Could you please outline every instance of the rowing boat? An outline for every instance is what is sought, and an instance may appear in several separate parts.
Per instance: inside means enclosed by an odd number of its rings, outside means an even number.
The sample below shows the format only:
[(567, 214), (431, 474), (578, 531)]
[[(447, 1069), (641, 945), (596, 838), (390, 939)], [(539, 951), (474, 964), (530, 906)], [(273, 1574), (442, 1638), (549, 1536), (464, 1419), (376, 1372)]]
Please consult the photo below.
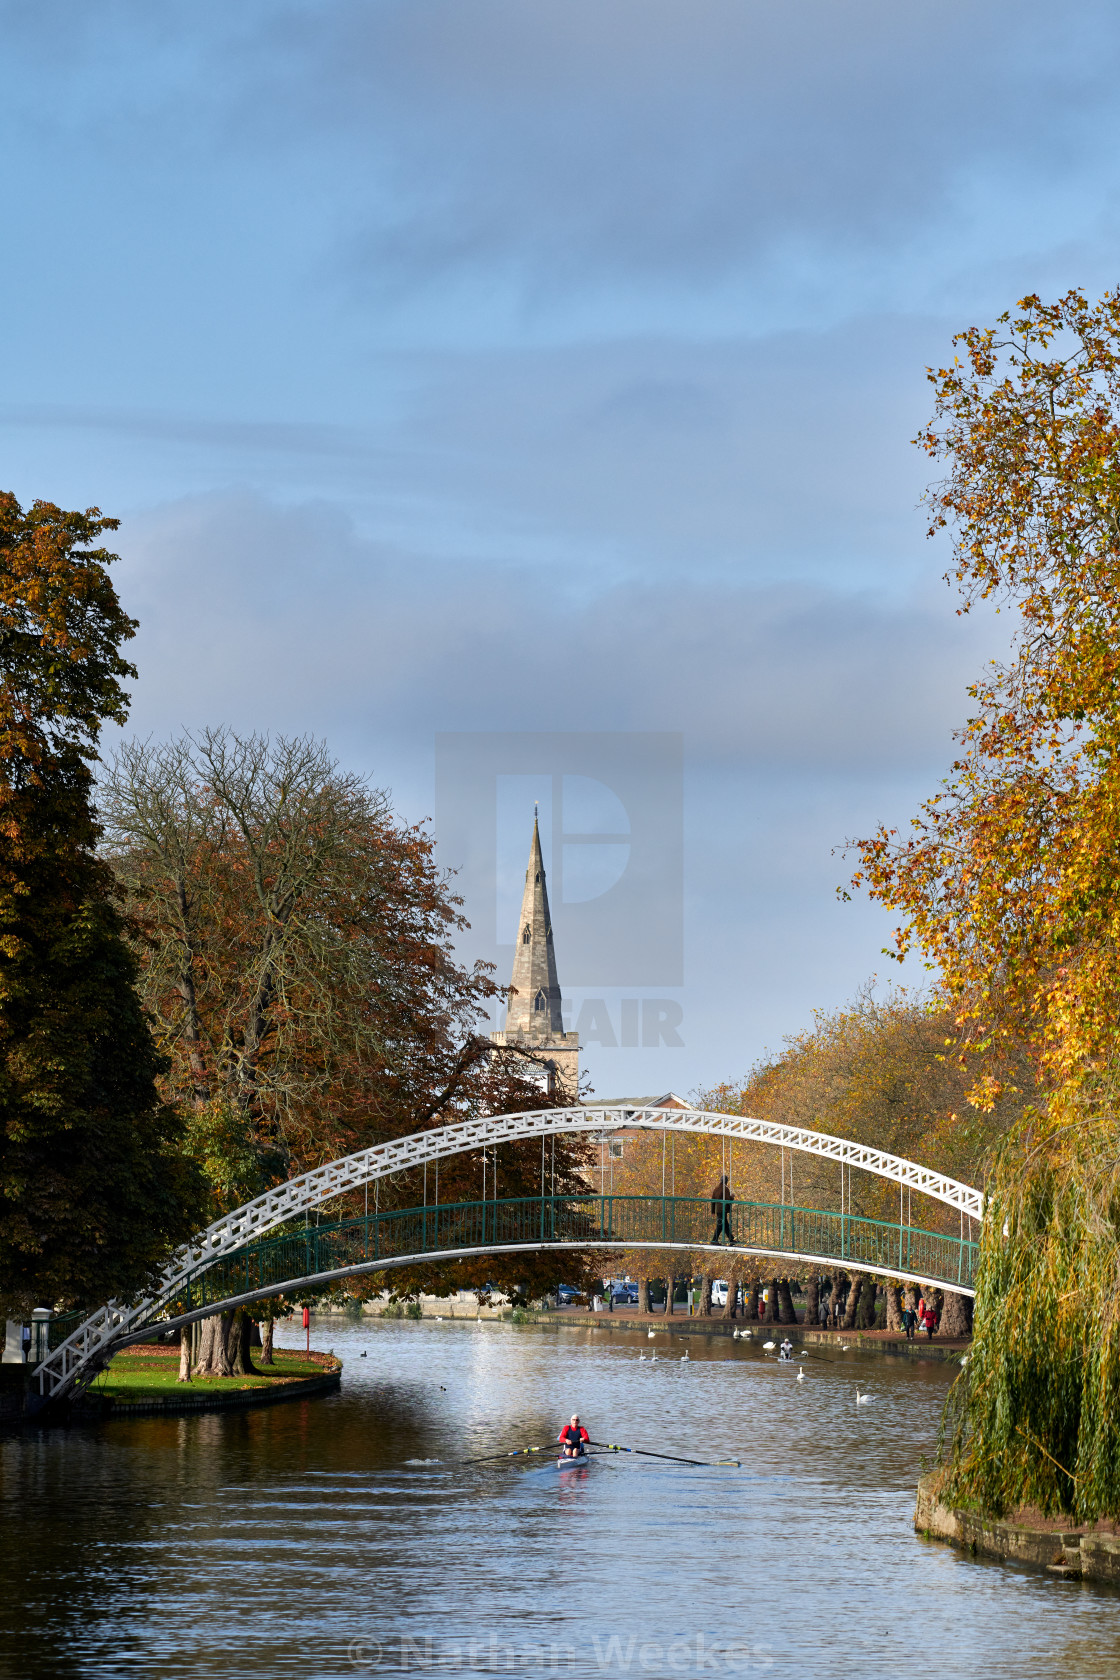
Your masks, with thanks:
[(591, 1456), (585, 1452), (575, 1456), (561, 1456), (557, 1461), (558, 1471), (589, 1464)]

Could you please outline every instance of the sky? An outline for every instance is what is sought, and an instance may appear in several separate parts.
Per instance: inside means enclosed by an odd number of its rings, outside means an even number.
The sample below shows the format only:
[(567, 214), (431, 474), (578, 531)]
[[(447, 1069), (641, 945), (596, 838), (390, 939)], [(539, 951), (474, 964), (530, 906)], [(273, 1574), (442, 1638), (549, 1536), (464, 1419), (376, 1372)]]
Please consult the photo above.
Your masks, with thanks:
[(208, 0), (0, 6), (5, 254), (0, 267), (0, 487), (120, 517), (118, 590), (139, 624), (131, 731), (158, 737), (205, 725), (325, 737), (340, 762), (388, 790), (404, 819), (431, 821), (471, 923), (461, 954), (509, 964), (534, 800), (545, 798), (554, 917), (560, 978), (599, 1095), (684, 1093), (736, 1077), (870, 980), (888, 984), (891, 916), (860, 897), (844, 902), (845, 839), (906, 821), (947, 770), (971, 677), (1003, 646), (1004, 621), (957, 617), (944, 542), (927, 542), (920, 498), (931, 467), (910, 441), (931, 413), (926, 367), (945, 363), (954, 331), (989, 322), (1022, 295), (1114, 286), (1120, 209), (1120, 13), (1097, 0), (1058, 13), (1031, 0), (901, 6), (879, 0)]

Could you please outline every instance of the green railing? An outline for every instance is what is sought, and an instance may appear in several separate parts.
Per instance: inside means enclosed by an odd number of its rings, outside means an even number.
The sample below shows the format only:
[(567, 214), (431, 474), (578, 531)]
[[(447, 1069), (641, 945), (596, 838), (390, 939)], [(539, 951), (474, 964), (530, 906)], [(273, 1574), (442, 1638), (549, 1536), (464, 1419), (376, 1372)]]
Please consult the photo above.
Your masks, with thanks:
[[(694, 1247), (712, 1244), (715, 1223), (708, 1198), (589, 1195), (505, 1199), (381, 1212), (326, 1225), (311, 1224), (260, 1239), (232, 1255), (200, 1266), (188, 1279), (172, 1311), (186, 1312), (266, 1290), (282, 1293), (285, 1287), (355, 1267), (371, 1268), (408, 1256), (434, 1257), (458, 1250), (483, 1251), (513, 1246), (615, 1244), (624, 1248), (658, 1243)], [(911, 1274), (952, 1287), (973, 1288), (979, 1245), (961, 1237), (863, 1217), (778, 1204), (735, 1202), (728, 1209), (736, 1246), (787, 1255), (816, 1257), (856, 1269), (873, 1267), (891, 1274)]]

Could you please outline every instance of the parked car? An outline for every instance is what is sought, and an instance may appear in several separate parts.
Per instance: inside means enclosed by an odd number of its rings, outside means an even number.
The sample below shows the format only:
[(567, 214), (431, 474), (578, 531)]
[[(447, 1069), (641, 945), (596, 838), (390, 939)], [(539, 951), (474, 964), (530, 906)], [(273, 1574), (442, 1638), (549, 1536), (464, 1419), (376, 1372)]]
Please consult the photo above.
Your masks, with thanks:
[(728, 1290), (728, 1280), (714, 1280), (712, 1286), (712, 1302), (714, 1306), (725, 1307), (727, 1302)]
[(615, 1283), (612, 1288), (612, 1298), (615, 1303), (625, 1305), (637, 1305), (639, 1301), (639, 1289), (636, 1283), (626, 1281)]
[(581, 1301), (584, 1293), (570, 1285), (560, 1284), (557, 1290), (557, 1296), (561, 1307)]

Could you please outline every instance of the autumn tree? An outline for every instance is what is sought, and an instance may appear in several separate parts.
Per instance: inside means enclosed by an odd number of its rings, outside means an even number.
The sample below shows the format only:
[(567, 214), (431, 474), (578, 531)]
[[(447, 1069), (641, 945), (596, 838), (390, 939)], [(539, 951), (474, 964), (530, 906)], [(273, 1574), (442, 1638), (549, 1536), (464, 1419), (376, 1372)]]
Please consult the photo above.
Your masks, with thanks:
[[(213, 728), (164, 743), (136, 742), (123, 746), (99, 787), (108, 854), (137, 929), (143, 993), (168, 1062), (166, 1093), (189, 1113), (189, 1144), (206, 1167), (217, 1213), (292, 1175), (362, 1147), (470, 1116), (542, 1106), (541, 1092), (525, 1072), (527, 1054), (497, 1052), (478, 1026), (497, 989), (487, 965), (463, 966), (454, 959), (453, 939), (465, 924), (426, 830), (399, 822), (386, 795), (339, 767), (320, 741), (251, 736)], [(539, 1145), (503, 1145), (496, 1164), (507, 1194), (539, 1194)], [(557, 1260), (488, 1260), (477, 1281), (532, 1282), (535, 1294), (557, 1279)], [(478, 1199), (481, 1162), (467, 1156), (440, 1165), (441, 1200)], [(413, 1170), (378, 1186), (379, 1208), (416, 1205), (425, 1195), (423, 1173)], [(394, 1283), (471, 1287), (479, 1267), (432, 1267)], [(558, 1189), (576, 1188), (585, 1145), (557, 1140)], [(344, 1200), (327, 1215), (354, 1211)]]
[[(950, 531), (963, 611), (988, 601), (1011, 613), (1012, 649), (971, 688), (972, 714), (959, 734), (957, 760), (939, 792), (921, 807), (907, 835), (884, 829), (863, 843), (857, 881), (901, 915), (897, 950), (917, 945), (940, 970), (960, 1033), (974, 1053), (989, 1057), (1010, 1041), (1026, 1045), (1037, 1069), (1040, 1095), (1011, 1132), (990, 1183), (977, 1302), (978, 1336), (966, 1383), (957, 1384), (949, 1443), (951, 1491), (996, 1512), (1024, 1503), (1085, 1518), (1120, 1514), (1120, 1297), (1118, 1073), (1120, 1069), (1120, 453), (1120, 292), (1093, 302), (1075, 290), (1052, 304), (1030, 296), (992, 326), (958, 334), (959, 354), (948, 367), (930, 370), (936, 413), (918, 441), (947, 472), (928, 492), (932, 532)], [(980, 1072), (974, 1098), (991, 1102), (1002, 1088), (997, 1064)]]
[(118, 522), (36, 501), (26, 512), (6, 493), (0, 496), (0, 1092), (0, 1315), (26, 1315), (35, 1305), (86, 1307), (143, 1290), (173, 1247), (195, 1228), (201, 1209), (200, 1185), (179, 1148), (182, 1129), (175, 1111), (156, 1092), (160, 1061), (136, 991), (137, 969), (113, 895), (113, 875), (97, 854), (100, 832), (90, 795), (101, 726), (127, 716), (125, 680), (136, 675), (119, 650), (136, 628), (120, 606), (107, 570), (114, 558), (97, 540)]

